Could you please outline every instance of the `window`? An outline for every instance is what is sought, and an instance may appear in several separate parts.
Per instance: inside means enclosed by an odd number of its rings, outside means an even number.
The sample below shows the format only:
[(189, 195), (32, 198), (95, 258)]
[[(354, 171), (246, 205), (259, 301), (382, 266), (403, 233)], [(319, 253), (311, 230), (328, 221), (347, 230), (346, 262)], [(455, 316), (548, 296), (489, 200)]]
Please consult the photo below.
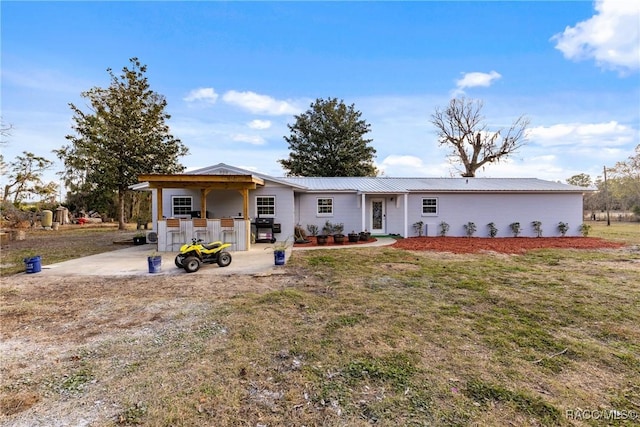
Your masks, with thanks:
[(436, 216), (438, 213), (438, 199), (436, 198), (423, 198), (422, 201), (422, 215), (425, 216)]
[(320, 216), (329, 216), (333, 215), (333, 199), (331, 198), (318, 198), (317, 201), (317, 214)]
[(190, 216), (192, 209), (192, 196), (172, 196), (172, 216), (186, 216), (184, 215)]
[(275, 216), (275, 196), (256, 196), (256, 208), (257, 216), (261, 217), (264, 216)]

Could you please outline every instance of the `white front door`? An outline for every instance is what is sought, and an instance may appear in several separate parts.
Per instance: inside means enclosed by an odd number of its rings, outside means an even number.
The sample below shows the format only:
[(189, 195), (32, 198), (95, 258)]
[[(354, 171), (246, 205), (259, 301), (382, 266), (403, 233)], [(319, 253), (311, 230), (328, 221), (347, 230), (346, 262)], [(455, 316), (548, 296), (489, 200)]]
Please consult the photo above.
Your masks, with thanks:
[(386, 215), (385, 198), (376, 198), (370, 200), (370, 229), (369, 231), (373, 234), (386, 234), (386, 229), (385, 225), (386, 221)]

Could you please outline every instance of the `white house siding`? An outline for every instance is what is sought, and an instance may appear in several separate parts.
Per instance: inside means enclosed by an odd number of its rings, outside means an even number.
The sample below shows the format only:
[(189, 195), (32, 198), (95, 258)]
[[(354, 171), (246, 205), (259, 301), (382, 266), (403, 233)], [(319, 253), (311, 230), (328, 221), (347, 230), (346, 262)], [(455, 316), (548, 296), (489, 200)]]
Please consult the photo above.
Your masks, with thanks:
[(275, 196), (275, 212), (274, 223), (281, 223), (281, 233), (274, 236), (279, 241), (283, 241), (287, 239), (293, 241), (295, 223), (294, 208), (294, 193), (291, 187), (271, 182), (267, 182), (265, 186), (249, 192), (249, 210), (252, 220), (256, 218), (257, 214), (256, 205), (256, 196)]
[[(557, 226), (560, 221), (570, 224), (567, 236), (580, 236), (579, 228), (582, 223), (582, 194), (576, 193), (450, 193), (447, 194), (427, 193), (420, 194), (411, 193), (408, 205), (408, 218), (410, 235), (414, 235), (412, 224), (418, 221), (428, 224), (427, 231), (429, 236), (438, 235), (439, 224), (443, 221), (450, 225), (448, 236), (466, 236), (464, 225), (471, 221), (477, 226), (476, 237), (488, 237), (488, 223), (493, 222), (498, 229), (497, 237), (513, 237), (510, 227), (510, 223), (519, 222), (521, 226), (521, 236), (536, 237), (531, 223), (539, 220), (542, 224), (543, 236), (551, 237), (560, 235)], [(438, 216), (422, 216), (422, 201), (424, 197), (438, 199)]]
[[(344, 224), (344, 234), (350, 233), (352, 230), (357, 232), (362, 231), (362, 218), (360, 204), (360, 195), (353, 192), (346, 193), (296, 193), (296, 210), (295, 223), (300, 224), (306, 232), (307, 225), (317, 225), (320, 232), (327, 221)], [(333, 215), (317, 215), (317, 198), (333, 198)]]

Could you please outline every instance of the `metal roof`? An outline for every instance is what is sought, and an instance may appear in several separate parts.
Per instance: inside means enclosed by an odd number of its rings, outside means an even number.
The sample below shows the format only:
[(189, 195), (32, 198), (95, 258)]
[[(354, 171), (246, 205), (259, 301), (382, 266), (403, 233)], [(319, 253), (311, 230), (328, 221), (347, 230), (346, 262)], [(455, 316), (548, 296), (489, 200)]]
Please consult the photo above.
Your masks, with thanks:
[(534, 178), (403, 178), (381, 177), (288, 177), (279, 179), (305, 188), (309, 191), (351, 191), (365, 193), (391, 193), (414, 192), (574, 192), (583, 192), (591, 190), (585, 188), (551, 181), (547, 181)]
[[(187, 172), (186, 175), (248, 175), (280, 184), (290, 186), (299, 191), (320, 192), (394, 193), (425, 192), (437, 193), (452, 192), (554, 192), (581, 193), (593, 191), (593, 189), (534, 178), (434, 178), (422, 177), (418, 178), (380, 177), (275, 177), (225, 164), (220, 163), (215, 165)], [(148, 189), (149, 182), (134, 185), (129, 188), (135, 189)]]

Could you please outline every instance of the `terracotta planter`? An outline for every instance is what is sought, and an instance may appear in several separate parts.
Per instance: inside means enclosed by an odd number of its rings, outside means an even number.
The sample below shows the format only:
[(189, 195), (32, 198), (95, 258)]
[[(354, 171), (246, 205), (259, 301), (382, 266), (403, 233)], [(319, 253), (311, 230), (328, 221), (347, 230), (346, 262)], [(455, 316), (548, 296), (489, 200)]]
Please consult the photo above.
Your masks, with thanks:
[(317, 239), (317, 244), (320, 245), (326, 245), (328, 242), (328, 236), (324, 235), (319, 235), (315, 238)]

